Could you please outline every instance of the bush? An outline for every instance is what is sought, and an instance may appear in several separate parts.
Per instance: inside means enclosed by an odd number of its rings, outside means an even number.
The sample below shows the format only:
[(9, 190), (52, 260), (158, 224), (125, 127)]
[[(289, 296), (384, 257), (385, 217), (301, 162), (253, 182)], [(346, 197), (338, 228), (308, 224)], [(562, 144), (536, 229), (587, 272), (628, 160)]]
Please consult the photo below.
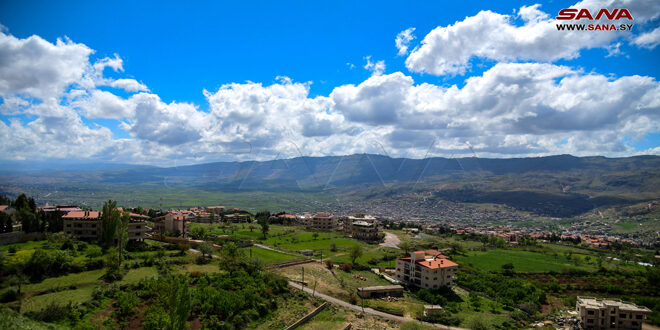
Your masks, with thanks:
[(339, 268), (343, 271), (348, 272), (350, 272), (352, 270), (352, 266), (349, 264), (341, 264)]
[(168, 314), (166, 314), (163, 308), (159, 306), (152, 305), (147, 308), (144, 313), (145, 321), (140, 325), (146, 330), (159, 330), (165, 328), (168, 324)]
[(334, 263), (330, 260), (329, 259), (325, 261), (326, 267), (331, 270), (333, 269), (334, 265)]
[(0, 302), (5, 303), (18, 300), (20, 297), (19, 293), (17, 288), (12, 287), (8, 289), (0, 296)]
[(137, 297), (133, 294), (128, 292), (118, 292), (117, 297), (117, 310), (119, 315), (124, 317), (130, 315), (134, 313), (134, 307), (138, 305), (139, 301)]

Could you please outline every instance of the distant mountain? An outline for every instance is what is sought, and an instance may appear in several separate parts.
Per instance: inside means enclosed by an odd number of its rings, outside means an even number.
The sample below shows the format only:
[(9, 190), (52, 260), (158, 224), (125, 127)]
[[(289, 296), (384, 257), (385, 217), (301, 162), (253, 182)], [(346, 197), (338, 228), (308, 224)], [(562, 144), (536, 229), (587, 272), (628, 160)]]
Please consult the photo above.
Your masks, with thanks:
[(67, 171), (4, 175), (0, 177), (0, 188), (27, 186), (33, 187), (46, 186), (50, 189), (81, 189), (85, 187), (115, 187), (119, 190), (158, 186), (194, 188), (205, 191), (236, 192), (255, 191), (284, 192), (318, 192), (331, 191), (336, 194), (362, 199), (393, 198), (400, 194), (412, 192), (430, 192), (433, 198), (462, 202), (507, 204), (520, 209), (548, 215), (569, 216), (601, 206), (620, 205), (660, 198), (660, 156), (640, 156), (621, 158), (558, 156), (504, 159), (468, 158), (440, 158), (416, 159), (398, 158), (369, 154), (357, 154), (348, 156), (304, 157), (268, 161), (222, 162), (164, 168), (120, 165), (115, 168), (95, 168), (84, 164), (85, 171)]
[(6, 175), (33, 173), (62, 172), (77, 172), (100, 171), (105, 171), (142, 168), (151, 168), (154, 166), (104, 162), (83, 162), (61, 161), (0, 161), (0, 171)]

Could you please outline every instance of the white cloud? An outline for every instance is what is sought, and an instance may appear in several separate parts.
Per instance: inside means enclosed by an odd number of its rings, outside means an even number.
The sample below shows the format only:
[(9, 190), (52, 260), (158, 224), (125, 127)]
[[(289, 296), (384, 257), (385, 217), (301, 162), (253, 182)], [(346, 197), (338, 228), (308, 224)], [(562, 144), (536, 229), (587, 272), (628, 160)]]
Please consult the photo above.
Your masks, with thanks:
[(641, 47), (651, 49), (655, 48), (660, 42), (660, 27), (659, 27), (649, 32), (644, 33), (634, 38), (633, 43)]
[(414, 26), (397, 34), (395, 41), (395, 45), (398, 51), (397, 56), (403, 56), (407, 54), (409, 45), (411, 41), (415, 39), (413, 33), (415, 30)]
[[(107, 79), (102, 72), (109, 68), (118, 72), (123, 71), (123, 61), (117, 56), (90, 62), (88, 55), (76, 59), (78, 74), (59, 73), (62, 60), (52, 61), (52, 69), (40, 57), (69, 50), (75, 58), (81, 49), (90, 54), (93, 50), (70, 41), (52, 45), (38, 37), (31, 37), (43, 54), (34, 58), (40, 70), (21, 57), (6, 57), (28, 70), (52, 73), (50, 80), (37, 79), (20, 82), (21, 75), (0, 76), (2, 101), (0, 111), (11, 123), (0, 122), (1, 153), (6, 158), (95, 158), (152, 163), (182, 158), (192, 162), (208, 161), (222, 157), (233, 159), (264, 159), (294, 157), (305, 155), (338, 155), (366, 152), (388, 153), (393, 156), (425, 157), (431, 143), (433, 155), (473, 155), (468, 143), (479, 156), (530, 156), (562, 153), (619, 156), (639, 153), (627, 142), (660, 131), (660, 84), (654, 78), (639, 76), (612, 77), (548, 63), (498, 63), (480, 75), (466, 79), (464, 86), (441, 86), (429, 83), (416, 84), (413, 78), (401, 72), (383, 74), (386, 64), (367, 59), (367, 68), (374, 71), (373, 75), (360, 83), (337, 86), (328, 96), (310, 97), (310, 83), (301, 83), (287, 77), (276, 77), (277, 82), (268, 86), (255, 82), (225, 84), (215, 91), (203, 91), (210, 108), (202, 110), (193, 104), (177, 102), (164, 103), (158, 95), (144, 91), (147, 87), (132, 79)], [(0, 54), (14, 52), (29, 40), (5, 36), (0, 39)], [(96, 118), (114, 118), (131, 137), (118, 139), (113, 132), (118, 127), (105, 127), (94, 124)], [(536, 6), (522, 8), (519, 15), (528, 22), (542, 22), (546, 19)], [(122, 97), (113, 91), (97, 89), (114, 83), (124, 89), (143, 92)], [(15, 71), (13, 63), (0, 63), (0, 70)], [(477, 19), (503, 19), (493, 12)], [(14, 116), (30, 113), (29, 122)]]
[(0, 73), (0, 97), (6, 97), (12, 95), (29, 95), (44, 100), (58, 97), (68, 86), (79, 81), (88, 68), (89, 64), (88, 58), (94, 51), (82, 44), (77, 44), (67, 39), (59, 39), (53, 44), (36, 35), (22, 40), (0, 32)]
[(373, 75), (381, 75), (385, 70), (385, 64), (384, 60), (377, 61), (373, 62), (371, 60), (371, 56), (366, 56), (364, 59), (368, 62), (364, 65), (364, 69), (371, 71)]
[[(557, 31), (556, 23), (572, 23), (554, 20), (554, 14), (549, 14), (540, 10), (540, 5), (522, 6), (516, 16), (500, 14), (490, 11), (483, 11), (450, 25), (437, 27), (427, 34), (422, 41), (421, 45), (412, 51), (406, 60), (406, 66), (411, 72), (426, 73), (436, 75), (447, 75), (464, 74), (470, 67), (470, 63), (474, 58), (493, 60), (501, 62), (516, 61), (536, 61), (551, 62), (563, 59), (573, 59), (580, 56), (580, 51), (584, 49), (601, 48), (608, 49), (612, 55), (618, 51), (617, 40), (630, 37), (631, 31)], [(658, 17), (660, 10), (660, 1), (611, 1), (582, 1), (572, 7), (596, 10), (602, 8), (629, 8), (635, 20), (635, 24), (647, 22)], [(517, 17), (523, 21), (522, 26), (516, 23)], [(589, 23), (583, 20), (579, 23)], [(603, 24), (608, 21), (598, 21)]]

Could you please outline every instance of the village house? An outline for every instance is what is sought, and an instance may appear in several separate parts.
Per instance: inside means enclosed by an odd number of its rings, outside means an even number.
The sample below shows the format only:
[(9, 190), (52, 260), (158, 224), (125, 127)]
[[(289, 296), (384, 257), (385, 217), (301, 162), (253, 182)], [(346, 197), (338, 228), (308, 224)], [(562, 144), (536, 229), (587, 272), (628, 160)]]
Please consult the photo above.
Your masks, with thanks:
[(375, 218), (371, 216), (366, 216), (363, 214), (357, 214), (354, 216), (349, 216), (345, 218), (344, 224), (346, 228), (345, 232), (346, 231), (351, 233), (351, 237), (355, 239), (362, 240), (368, 242), (379, 242), (383, 236), (380, 233), (380, 229), (377, 222)]
[(578, 313), (581, 324), (584, 329), (642, 329), (642, 324), (646, 318), (652, 311), (646, 307), (636, 305), (632, 303), (623, 301), (616, 299), (599, 299), (592, 297), (578, 296), (576, 304), (576, 309)]
[(337, 216), (331, 213), (325, 212), (317, 212), (312, 218), (310, 222), (306, 225), (308, 229), (325, 230), (336, 230), (338, 227), (338, 223)]
[(437, 289), (443, 286), (454, 286), (457, 274), (458, 264), (451, 261), (444, 255), (435, 250), (427, 250), (425, 251), (418, 251), (412, 252), (410, 257), (397, 258), (396, 263), (396, 279), (404, 283), (426, 289)]

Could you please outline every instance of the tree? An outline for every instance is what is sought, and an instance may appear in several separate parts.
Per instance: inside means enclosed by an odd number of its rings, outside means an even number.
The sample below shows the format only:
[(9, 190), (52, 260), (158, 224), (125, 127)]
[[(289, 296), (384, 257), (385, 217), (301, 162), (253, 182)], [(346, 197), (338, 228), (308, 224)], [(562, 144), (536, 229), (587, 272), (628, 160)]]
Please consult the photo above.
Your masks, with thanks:
[(109, 200), (103, 204), (101, 219), (102, 233), (102, 242), (103, 247), (107, 249), (112, 246), (116, 235), (117, 230), (121, 215), (120, 214), (116, 207), (117, 203), (116, 201)]
[(210, 224), (213, 224), (215, 221), (215, 214), (216, 213), (212, 212), (210, 214), (209, 220)]
[(28, 208), (20, 208), (15, 212), (16, 220), (22, 224), (22, 230), (27, 233), (39, 231), (39, 224), (36, 215)]
[(191, 295), (189, 289), (188, 284), (184, 278), (172, 276), (169, 280), (168, 297), (168, 304), (170, 309), (169, 318), (169, 324), (168, 329), (175, 330), (185, 330), (187, 325), (187, 320), (192, 310)]
[(314, 232), (312, 236), (313, 236), (313, 237), (315, 241), (318, 237), (320, 235), (316, 232)]
[(222, 248), (220, 251), (220, 266), (221, 270), (225, 270), (232, 274), (235, 270), (239, 269), (244, 257), (242, 253), (238, 248), (233, 242), (228, 242), (222, 246)]
[(333, 252), (337, 251), (337, 246), (335, 242), (332, 242), (331, 245), (330, 250)]
[(356, 260), (363, 255), (363, 251), (361, 246), (360, 245), (356, 245), (349, 248), (349, 255), (353, 264), (355, 264)]
[(259, 219), (258, 217), (258, 222), (261, 227), (261, 230), (264, 236), (264, 239), (266, 239), (269, 228), (268, 217), (260, 217)]
[(203, 239), (206, 235), (206, 231), (203, 226), (197, 225), (195, 227), (194, 225), (190, 231), (190, 234), (193, 239)]
[(202, 253), (203, 256), (211, 257), (215, 249), (212, 244), (211, 242), (205, 241), (198, 246), (198, 250)]
[(117, 246), (119, 253), (119, 265), (121, 266), (123, 259), (123, 255), (128, 239), (128, 225), (130, 221), (130, 212), (125, 210), (117, 224), (118, 228), (117, 229)]
[(400, 249), (404, 250), (404, 252), (407, 256), (408, 255), (410, 250), (412, 250), (413, 247), (412, 246), (409, 242), (403, 242), (398, 245)]
[(0, 211), (0, 233), (11, 232), (12, 230), (12, 222), (11, 217), (7, 214), (3, 212)]
[(503, 269), (503, 273), (506, 275), (512, 275), (514, 271), (514, 265), (510, 262), (505, 264), (504, 264), (500, 267)]

